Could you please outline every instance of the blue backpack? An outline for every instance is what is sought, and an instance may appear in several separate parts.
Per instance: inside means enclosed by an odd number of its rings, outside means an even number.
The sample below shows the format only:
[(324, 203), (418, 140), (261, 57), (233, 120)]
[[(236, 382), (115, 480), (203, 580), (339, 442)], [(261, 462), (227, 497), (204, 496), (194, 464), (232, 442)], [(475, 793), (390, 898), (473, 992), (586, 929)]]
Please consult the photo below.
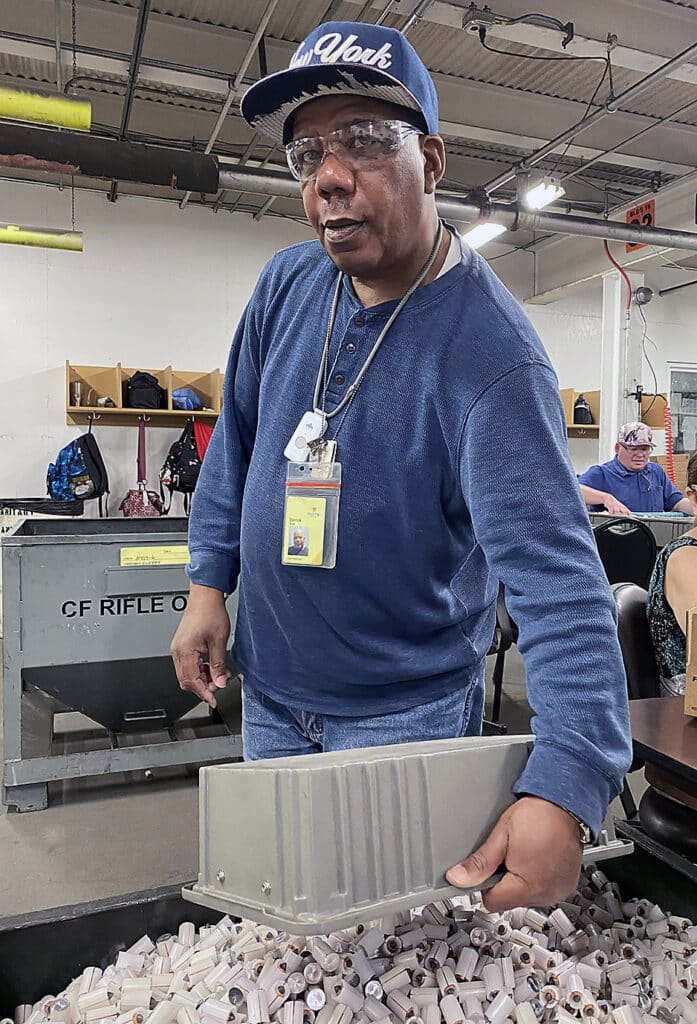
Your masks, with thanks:
[(102, 497), (109, 492), (108, 475), (98, 446), (90, 427), (87, 433), (74, 440), (60, 450), (54, 463), (50, 464), (47, 471), (47, 491), (52, 500), (61, 501), (73, 501), (93, 499), (99, 499), (99, 514), (103, 516)]

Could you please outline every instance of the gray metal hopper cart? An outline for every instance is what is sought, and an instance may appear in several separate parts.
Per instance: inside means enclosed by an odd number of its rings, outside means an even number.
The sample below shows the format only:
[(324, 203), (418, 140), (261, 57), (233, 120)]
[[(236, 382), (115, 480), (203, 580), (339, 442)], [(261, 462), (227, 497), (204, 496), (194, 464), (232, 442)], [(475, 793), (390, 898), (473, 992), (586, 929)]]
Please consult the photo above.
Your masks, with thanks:
[[(46, 808), (49, 782), (106, 774), (234, 759), (242, 754), (239, 731), (239, 687), (229, 686), (219, 716), (190, 714), (199, 701), (179, 688), (169, 653), (170, 642), (186, 604), (188, 587), (185, 572), (187, 519), (170, 518), (153, 520), (24, 521), (2, 539), (4, 639), (4, 756), (3, 803), (24, 811)], [(80, 712), (101, 727), (101, 748), (64, 752), (54, 740), (55, 714), (68, 710)], [(230, 599), (230, 612), (235, 613), (236, 599)]]

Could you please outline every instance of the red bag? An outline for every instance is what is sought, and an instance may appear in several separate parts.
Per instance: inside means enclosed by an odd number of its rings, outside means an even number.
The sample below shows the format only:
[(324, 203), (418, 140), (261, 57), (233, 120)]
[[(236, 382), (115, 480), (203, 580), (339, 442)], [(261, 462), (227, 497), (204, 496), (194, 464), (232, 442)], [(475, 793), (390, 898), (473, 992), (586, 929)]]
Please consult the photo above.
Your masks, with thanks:
[(209, 424), (204, 423), (197, 419), (194, 419), (194, 435), (197, 452), (200, 459), (202, 462), (212, 435), (213, 429)]
[(162, 516), (163, 504), (158, 494), (147, 489), (146, 468), (145, 427), (144, 420), (140, 417), (138, 428), (138, 443), (137, 464), (138, 482), (137, 487), (129, 490), (121, 503), (119, 507), (125, 517), (140, 518), (149, 518)]

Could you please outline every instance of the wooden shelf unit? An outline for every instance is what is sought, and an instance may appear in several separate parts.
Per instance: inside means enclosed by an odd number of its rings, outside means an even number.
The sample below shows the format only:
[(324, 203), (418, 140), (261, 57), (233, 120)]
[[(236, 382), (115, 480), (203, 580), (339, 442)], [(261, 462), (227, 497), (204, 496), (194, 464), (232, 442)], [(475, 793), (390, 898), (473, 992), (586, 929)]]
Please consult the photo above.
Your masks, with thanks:
[[(572, 388), (565, 388), (560, 391), (567, 427), (567, 437), (597, 439), (599, 435), (600, 403), (600, 391), (579, 391)], [(574, 404), (581, 393), (585, 397), (592, 412), (594, 423), (586, 425), (574, 424), (573, 420)]]
[[(135, 426), (142, 416), (151, 426), (172, 427), (181, 426), (188, 418), (196, 418), (213, 424), (221, 412), (222, 378), (219, 368), (211, 371), (181, 371), (168, 367), (151, 369), (123, 367), (120, 362), (113, 366), (91, 366), (72, 364), (66, 360), (66, 423), (74, 425), (85, 425), (96, 419), (103, 425)], [(128, 380), (138, 369), (153, 374), (167, 393), (167, 407), (160, 409), (139, 409), (125, 406)], [(180, 410), (173, 407), (173, 391), (185, 387), (192, 388), (200, 397), (206, 408), (200, 411)], [(78, 406), (71, 405), (71, 383), (82, 383), (82, 404)], [(108, 397), (115, 403), (113, 407), (97, 406), (97, 399)]]

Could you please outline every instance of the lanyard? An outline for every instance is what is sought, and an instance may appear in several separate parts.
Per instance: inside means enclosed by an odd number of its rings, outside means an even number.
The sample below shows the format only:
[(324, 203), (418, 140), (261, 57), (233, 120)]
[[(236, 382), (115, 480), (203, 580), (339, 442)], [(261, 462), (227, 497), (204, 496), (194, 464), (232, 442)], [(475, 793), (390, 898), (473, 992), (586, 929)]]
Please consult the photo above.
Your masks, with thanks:
[(344, 274), (340, 272), (335, 291), (328, 321), (324, 345), (314, 391), (313, 408), (320, 409), (320, 393), (322, 413), (328, 421), (348, 406), (355, 396), (388, 331), (405, 305), (424, 280), (434, 263), (443, 237), (443, 227), (441, 222), (430, 255), (416, 279), (406, 294), (402, 298), (384, 326), (352, 384), (348, 388), (344, 397), (331, 412), (324, 412), (327, 387), (327, 374), (328, 356)]

